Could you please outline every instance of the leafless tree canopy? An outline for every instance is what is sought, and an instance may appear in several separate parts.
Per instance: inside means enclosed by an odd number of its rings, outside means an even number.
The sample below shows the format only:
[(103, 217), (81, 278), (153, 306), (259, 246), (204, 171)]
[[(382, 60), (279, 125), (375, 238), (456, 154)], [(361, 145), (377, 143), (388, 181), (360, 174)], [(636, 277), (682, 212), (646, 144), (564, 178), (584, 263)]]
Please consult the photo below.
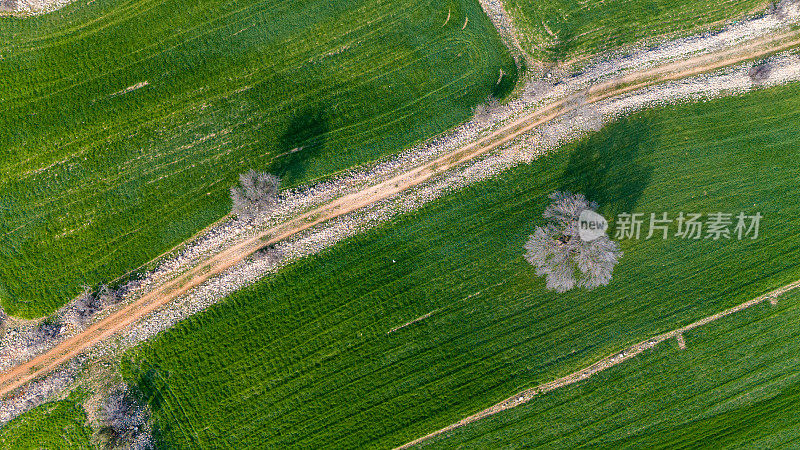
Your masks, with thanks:
[(101, 284), (97, 296), (100, 304), (104, 307), (116, 305), (121, 299), (117, 292), (112, 289), (106, 284)]
[(75, 315), (79, 325), (85, 325), (91, 318), (95, 314), (103, 308), (101, 301), (95, 296), (90, 286), (84, 286), (84, 290), (76, 302), (75, 307)]
[(134, 395), (127, 389), (120, 389), (110, 394), (105, 403), (101, 412), (101, 418), (110, 434), (113, 447), (140, 448), (152, 448), (148, 424), (149, 415), (146, 408), (138, 402)]
[(492, 114), (494, 114), (500, 107), (500, 103), (498, 99), (490, 95), (486, 102), (480, 104), (474, 107), (473, 112), (474, 118), (477, 123), (482, 126), (488, 125), (491, 121)]
[(17, 5), (18, 1), (16, 0), (0, 0), (0, 12), (3, 12), (14, 11), (17, 9)]
[(28, 344), (31, 346), (36, 346), (41, 345), (57, 337), (61, 332), (63, 325), (59, 322), (50, 320), (46, 320), (38, 325), (31, 333)]
[(119, 302), (132, 292), (137, 289), (140, 285), (140, 281), (136, 280), (131, 280), (126, 283), (118, 287), (118, 289), (114, 292), (117, 302)]
[(264, 261), (271, 265), (278, 263), (282, 259), (283, 255), (279, 249), (274, 246), (270, 246), (259, 250), (253, 255), (254, 260), (260, 261)]
[(545, 209), (543, 216), (550, 222), (543, 227), (537, 227), (524, 247), (527, 251), (525, 258), (536, 267), (537, 275), (546, 276), (547, 288), (560, 293), (570, 290), (577, 286), (590, 290), (608, 284), (611, 280), (613, 269), (622, 254), (619, 250), (618, 245), (606, 235), (588, 242), (580, 238), (578, 219), (583, 210), (596, 210), (597, 204), (589, 201), (581, 194), (572, 194), (568, 192), (555, 192), (549, 196), (554, 202)]
[(279, 178), (274, 175), (260, 172), (251, 169), (246, 173), (240, 175), (240, 185), (232, 187), (230, 191), (233, 204), (232, 208), (232, 212), (238, 216), (244, 218), (249, 218), (264, 214), (270, 211), (276, 203), (280, 182)]
[(523, 98), (526, 102), (530, 102), (538, 100), (546, 93), (551, 90), (552, 90), (555, 85), (553, 83), (546, 80), (539, 80), (535, 81), (531, 81), (524, 86), (524, 90), (522, 94)]
[(90, 286), (85, 285), (82, 293), (78, 298), (74, 307), (74, 314), (69, 320), (76, 325), (81, 326), (85, 326), (95, 314), (107, 307), (115, 305), (121, 300), (121, 296), (114, 290), (105, 284), (101, 284), (96, 294)]
[(792, 15), (792, 13), (796, 11), (798, 4), (797, 0), (781, 0), (776, 3), (772, 4), (768, 10), (772, 8), (772, 11), (779, 20), (785, 20)]
[(748, 74), (751, 80), (755, 83), (759, 83), (764, 81), (768, 79), (771, 73), (771, 68), (769, 63), (765, 62), (754, 66), (750, 68)]

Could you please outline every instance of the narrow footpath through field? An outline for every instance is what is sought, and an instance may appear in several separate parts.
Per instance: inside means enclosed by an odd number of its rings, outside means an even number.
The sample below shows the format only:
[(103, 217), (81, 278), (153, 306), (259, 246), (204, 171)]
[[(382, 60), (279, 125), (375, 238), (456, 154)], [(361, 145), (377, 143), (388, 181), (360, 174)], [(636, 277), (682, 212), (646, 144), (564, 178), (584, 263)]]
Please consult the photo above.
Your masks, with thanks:
[(676, 338), (681, 349), (685, 349), (683, 334), (688, 331), (705, 325), (767, 301), (774, 305), (779, 296), (794, 289), (800, 288), (800, 279), (773, 291), (692, 323), (688, 325), (656, 336), (633, 345), (617, 353), (607, 357), (589, 366), (560, 378), (520, 392), (492, 406), (467, 417), (457, 422), (398, 447), (394, 450), (406, 449), (453, 430), (493, 415), (527, 403), (536, 396), (573, 384), (586, 379), (597, 373), (617, 365), (671, 338)]

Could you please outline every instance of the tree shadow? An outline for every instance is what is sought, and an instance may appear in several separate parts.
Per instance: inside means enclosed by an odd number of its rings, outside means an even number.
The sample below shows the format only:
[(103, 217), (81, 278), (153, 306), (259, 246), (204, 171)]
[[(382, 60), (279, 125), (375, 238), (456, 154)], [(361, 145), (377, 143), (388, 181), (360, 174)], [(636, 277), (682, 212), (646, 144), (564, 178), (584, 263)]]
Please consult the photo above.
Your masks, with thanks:
[(149, 406), (151, 411), (152, 436), (157, 448), (167, 448), (162, 446), (168, 441), (165, 437), (169, 435), (172, 431), (170, 425), (153, 419), (161, 411), (164, 405), (164, 397), (163, 393), (168, 391), (168, 387), (165, 374), (159, 367), (148, 364), (142, 364), (130, 368), (133, 369), (131, 386), (133, 386), (132, 390), (138, 401)]
[(570, 158), (562, 177), (561, 190), (584, 194), (590, 200), (598, 203), (600, 210), (609, 220), (622, 212), (631, 212), (638, 202), (646, 187), (650, 184), (654, 170), (652, 166), (640, 164), (639, 159), (643, 147), (651, 138), (649, 121), (638, 118), (632, 119), (626, 118), (618, 121), (578, 143)]
[(281, 136), (278, 141), (278, 150), (286, 153), (276, 158), (269, 171), (279, 176), (287, 185), (299, 181), (306, 173), (309, 163), (320, 156), (324, 149), (330, 127), (329, 119), (324, 108), (307, 108), (294, 116)]
[(517, 67), (516, 60), (515, 63), (511, 65), (508, 72), (504, 71), (502, 76), (501, 76), (496, 84), (492, 87), (491, 92), (492, 97), (502, 100), (512, 92), (516, 86), (520, 75), (521, 70)]

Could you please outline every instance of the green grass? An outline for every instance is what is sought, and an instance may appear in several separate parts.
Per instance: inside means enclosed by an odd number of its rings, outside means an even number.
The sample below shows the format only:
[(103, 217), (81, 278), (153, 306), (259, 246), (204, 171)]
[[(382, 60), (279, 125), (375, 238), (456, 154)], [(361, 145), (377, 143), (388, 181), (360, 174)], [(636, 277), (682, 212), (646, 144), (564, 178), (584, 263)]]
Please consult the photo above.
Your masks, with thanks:
[[(126, 370), (150, 395), (161, 443), (175, 447), (392, 447), (445, 426), (519, 391), (577, 370), (630, 344), (713, 313), (800, 278), (796, 262), (800, 256), (800, 187), (797, 183), (798, 135), (793, 126), (800, 117), (800, 86), (792, 85), (733, 98), (669, 107), (635, 115), (561, 151), (434, 202), (415, 212), (297, 263), (193, 317), (130, 353)], [(764, 216), (759, 240), (628, 240), (621, 243), (624, 254), (610, 285), (591, 292), (550, 293), (523, 258), (523, 244), (541, 219), (548, 193), (556, 189), (579, 191), (601, 201), (601, 211), (608, 215), (627, 210), (646, 212), (761, 212)], [(388, 334), (389, 330), (429, 313), (427, 318)]]
[[(288, 187), (318, 179), (401, 150), (464, 121), (491, 92), (502, 96), (514, 83), (496, 83), (502, 67), (507, 82), (517, 77), (513, 60), (475, 0), (309, 0), (297, 1), (275, 0), (100, 0), (76, 2), (57, 12), (28, 19), (0, 18), (0, 293), (7, 313), (27, 318), (47, 314), (78, 293), (81, 283), (97, 284), (120, 276), (146, 263), (225, 215), (229, 209), (228, 189), (248, 167), (278, 173)], [(125, 93), (126, 88), (147, 82), (146, 86)]]
[(32, 449), (91, 449), (90, 439), (92, 433), (90, 428), (85, 425), (86, 415), (81, 405), (79, 396), (73, 394), (65, 400), (47, 403), (35, 408), (11, 421), (0, 429), (0, 447), (7, 449), (23, 450)]
[(728, 20), (739, 18), (759, 8), (766, 8), (768, 2), (761, 0), (728, 0), (722, 1), (700, 0), (610, 0), (601, 2), (558, 0), (539, 1), (535, 0), (505, 0), (506, 7), (513, 16), (524, 46), (534, 57), (546, 61), (563, 62), (573, 58), (591, 55), (667, 34), (683, 35), (713, 26)]
[(513, 448), (528, 447), (565, 448), (590, 447), (613, 448), (796, 448), (800, 439), (800, 358), (800, 342), (797, 325), (800, 315), (800, 292), (793, 292), (781, 298), (778, 306), (770, 306), (768, 302), (686, 334), (687, 349), (681, 351), (674, 342), (669, 342), (641, 356), (594, 376), (588, 381), (544, 395), (523, 406), (484, 420), (431, 441), (426, 447), (458, 448)]

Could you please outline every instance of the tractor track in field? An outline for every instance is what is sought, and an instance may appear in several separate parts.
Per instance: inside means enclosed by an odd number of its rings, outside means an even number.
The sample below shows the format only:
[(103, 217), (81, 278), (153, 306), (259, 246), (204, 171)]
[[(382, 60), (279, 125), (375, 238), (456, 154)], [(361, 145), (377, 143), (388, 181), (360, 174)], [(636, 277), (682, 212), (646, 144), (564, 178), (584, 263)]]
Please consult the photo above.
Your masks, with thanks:
[(656, 336), (628, 347), (617, 353), (602, 359), (589, 366), (552, 381), (519, 392), (504, 400), (448, 426), (440, 429), (396, 448), (398, 450), (409, 448), (446, 433), (488, 417), (524, 404), (528, 402), (537, 396), (587, 379), (597, 373), (620, 364), (654, 347), (658, 344), (673, 338), (677, 340), (680, 349), (686, 349), (683, 333), (708, 324), (767, 301), (774, 305), (779, 296), (794, 289), (800, 288), (800, 279), (743, 303), (696, 321), (688, 325)]
[(480, 139), (389, 179), (356, 192), (342, 196), (233, 245), (197, 263), (183, 274), (152, 289), (138, 299), (90, 325), (79, 334), (69, 337), (47, 351), (0, 374), (0, 396), (5, 396), (31, 381), (48, 374), (66, 362), (110, 338), (187, 292), (229, 269), (257, 251), (317, 225), (376, 203), (419, 185), (455, 167), (492, 151), (536, 127), (566, 114), (580, 107), (654, 85), (684, 78), (770, 55), (800, 46), (800, 29), (751, 40), (734, 47), (666, 63), (601, 82), (588, 89), (541, 106), (534, 111), (501, 127)]

